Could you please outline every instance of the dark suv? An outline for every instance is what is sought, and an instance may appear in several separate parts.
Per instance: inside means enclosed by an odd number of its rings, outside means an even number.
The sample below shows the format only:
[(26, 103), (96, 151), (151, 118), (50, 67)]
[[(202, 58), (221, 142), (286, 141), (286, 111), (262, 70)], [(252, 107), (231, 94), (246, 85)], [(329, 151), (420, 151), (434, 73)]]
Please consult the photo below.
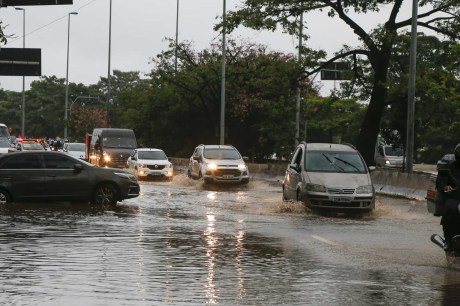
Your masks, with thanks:
[(196, 147), (190, 159), (188, 169), (188, 176), (195, 179), (203, 178), (206, 183), (232, 183), (247, 184), (249, 181), (249, 171), (244, 160), (248, 158), (243, 158), (235, 147), (228, 145), (203, 145), (203, 144)]
[(32, 152), (21, 152), (5, 154), (0, 157), (0, 205), (15, 201), (56, 201), (89, 202), (98, 205), (115, 205), (118, 201), (139, 196), (140, 188), (136, 178), (133, 174), (120, 169), (96, 167), (84, 161), (60, 152), (46, 151), (36, 151)]

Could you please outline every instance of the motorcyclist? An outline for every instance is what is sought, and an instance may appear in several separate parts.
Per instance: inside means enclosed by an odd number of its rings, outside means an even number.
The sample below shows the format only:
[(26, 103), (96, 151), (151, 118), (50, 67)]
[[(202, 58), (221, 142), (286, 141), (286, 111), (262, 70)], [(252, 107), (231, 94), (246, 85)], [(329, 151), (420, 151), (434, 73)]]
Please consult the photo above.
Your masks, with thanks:
[(452, 251), (452, 238), (456, 235), (460, 235), (460, 160), (460, 142), (454, 149), (455, 160), (443, 169), (438, 169), (438, 173), (436, 181), (436, 186), (437, 192), (440, 192), (444, 197), (444, 204), (441, 221), (443, 229), (446, 246), (445, 251), (447, 252)]

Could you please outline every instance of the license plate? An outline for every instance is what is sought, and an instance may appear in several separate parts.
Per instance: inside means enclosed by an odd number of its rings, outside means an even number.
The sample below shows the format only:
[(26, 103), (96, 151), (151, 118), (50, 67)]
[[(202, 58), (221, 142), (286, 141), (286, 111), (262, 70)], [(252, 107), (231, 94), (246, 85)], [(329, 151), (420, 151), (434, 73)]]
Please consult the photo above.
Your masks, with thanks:
[(348, 197), (332, 197), (332, 201), (337, 202), (351, 202), (352, 198)]
[(229, 179), (235, 177), (232, 175), (224, 175), (223, 178), (225, 179)]

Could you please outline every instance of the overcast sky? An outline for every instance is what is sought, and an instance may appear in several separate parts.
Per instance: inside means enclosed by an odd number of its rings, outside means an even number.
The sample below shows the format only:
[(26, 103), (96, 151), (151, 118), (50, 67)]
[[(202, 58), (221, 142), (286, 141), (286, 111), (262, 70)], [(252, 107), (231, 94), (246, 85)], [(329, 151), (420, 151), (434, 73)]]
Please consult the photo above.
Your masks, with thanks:
[[(26, 48), (42, 48), (42, 76), (55, 75), (60, 78), (66, 78), (68, 12), (78, 12), (78, 15), (71, 15), (70, 20), (69, 82), (88, 84), (96, 84), (101, 77), (108, 77), (109, 15), (110, 0), (73, 0), (74, 5), (44, 6), (25, 6), (26, 32)], [(176, 0), (112, 0), (112, 23), (111, 70), (148, 72), (154, 67), (149, 63), (151, 58), (167, 48), (165, 37), (175, 38), (176, 26)], [(213, 31), (213, 27), (223, 13), (223, 0), (180, 0), (179, 25), (179, 40), (193, 41), (196, 49), (200, 50), (219, 40), (219, 33)], [(316, 13), (304, 16), (312, 37), (305, 45), (314, 48), (321, 48), (331, 53), (344, 44), (358, 44), (355, 36), (339, 19), (335, 22), (323, 14)], [(231, 37), (235, 38), (239, 37), (267, 45), (272, 50), (296, 53), (297, 38), (282, 33), (260, 32), (239, 28)], [(23, 12), (12, 7), (0, 8), (0, 19), (6, 27), (5, 34), (14, 35), (4, 47), (19, 48), (23, 47)], [(360, 23), (368, 30), (387, 19), (387, 11), (380, 14), (370, 14), (360, 17)], [(22, 91), (22, 77), (0, 76), (0, 87), (7, 90)], [(405, 0), (405, 4), (398, 20), (410, 17), (412, 0)], [(241, 0), (227, 0), (227, 10), (233, 10), (241, 4)], [(26, 77), (26, 90), (34, 79), (38, 81), (38, 77)], [(323, 88), (332, 88), (331, 81), (322, 81)]]

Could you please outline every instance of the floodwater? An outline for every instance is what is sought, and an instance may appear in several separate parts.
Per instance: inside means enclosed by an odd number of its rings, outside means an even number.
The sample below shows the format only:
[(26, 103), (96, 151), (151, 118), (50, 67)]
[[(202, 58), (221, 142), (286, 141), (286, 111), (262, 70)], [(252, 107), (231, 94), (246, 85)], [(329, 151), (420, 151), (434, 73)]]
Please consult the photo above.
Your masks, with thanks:
[(225, 188), (208, 187), (182, 176), (176, 176), (173, 182), (142, 182), (140, 197), (122, 202), (113, 210), (103, 210), (65, 203), (45, 204), (17, 204), (0, 208), (0, 305), (201, 305), (205, 304), (242, 305), (457, 305), (460, 297), (460, 270), (447, 265), (442, 250), (429, 241), (431, 233), (440, 233), (439, 219), (428, 214), (424, 202), (379, 197), (375, 212), (368, 216), (325, 216), (306, 211), (300, 203), (282, 203), (280, 183), (255, 181), (246, 186)]

